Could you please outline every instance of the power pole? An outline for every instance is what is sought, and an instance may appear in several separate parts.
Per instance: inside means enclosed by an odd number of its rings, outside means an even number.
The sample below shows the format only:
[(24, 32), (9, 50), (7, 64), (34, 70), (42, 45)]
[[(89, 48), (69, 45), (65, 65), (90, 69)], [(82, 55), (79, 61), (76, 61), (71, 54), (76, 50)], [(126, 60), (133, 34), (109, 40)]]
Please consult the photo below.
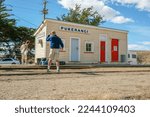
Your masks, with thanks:
[(48, 13), (48, 9), (46, 9), (46, 8), (48, 1), (47, 0), (43, 0), (43, 7), (44, 7), (42, 11), (43, 17), (43, 22), (45, 20), (46, 16)]

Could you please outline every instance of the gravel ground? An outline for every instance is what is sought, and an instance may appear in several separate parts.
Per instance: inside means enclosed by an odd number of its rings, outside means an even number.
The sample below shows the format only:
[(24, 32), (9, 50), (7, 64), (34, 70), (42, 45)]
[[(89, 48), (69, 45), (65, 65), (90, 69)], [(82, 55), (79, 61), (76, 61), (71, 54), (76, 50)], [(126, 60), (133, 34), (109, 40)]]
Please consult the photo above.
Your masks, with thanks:
[(76, 99), (85, 100), (100, 100), (105, 99), (103, 100), (111, 99), (115, 100), (142, 99), (147, 100), (145, 99), (150, 99), (150, 68), (146, 67), (134, 68), (116, 68), (110, 67), (112, 68), (101, 68), (79, 69), (62, 69), (61, 73), (58, 75), (54, 69), (51, 74), (46, 73), (46, 70), (0, 70), (0, 100), (6, 99), (5, 100), (11, 99), (16, 100), (20, 99), (43, 100), (47, 99), (56, 100), (78, 100)]

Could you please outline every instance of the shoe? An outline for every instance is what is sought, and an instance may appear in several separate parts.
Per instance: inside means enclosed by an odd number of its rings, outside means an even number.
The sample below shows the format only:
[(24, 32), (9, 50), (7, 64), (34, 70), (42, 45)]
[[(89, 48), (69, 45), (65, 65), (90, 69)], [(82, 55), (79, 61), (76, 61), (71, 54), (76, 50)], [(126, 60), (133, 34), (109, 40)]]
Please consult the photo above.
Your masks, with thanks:
[(50, 73), (50, 69), (47, 69), (47, 73)]
[(58, 68), (57, 73), (60, 73), (60, 69), (59, 70)]

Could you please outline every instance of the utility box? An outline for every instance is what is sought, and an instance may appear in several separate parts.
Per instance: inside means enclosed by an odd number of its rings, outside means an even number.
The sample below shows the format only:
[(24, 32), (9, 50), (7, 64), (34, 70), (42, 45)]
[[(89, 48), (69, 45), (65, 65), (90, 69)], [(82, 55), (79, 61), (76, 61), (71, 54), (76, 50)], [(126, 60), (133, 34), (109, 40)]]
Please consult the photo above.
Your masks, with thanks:
[(126, 62), (126, 55), (121, 55), (121, 60), (122, 64), (124, 62)]

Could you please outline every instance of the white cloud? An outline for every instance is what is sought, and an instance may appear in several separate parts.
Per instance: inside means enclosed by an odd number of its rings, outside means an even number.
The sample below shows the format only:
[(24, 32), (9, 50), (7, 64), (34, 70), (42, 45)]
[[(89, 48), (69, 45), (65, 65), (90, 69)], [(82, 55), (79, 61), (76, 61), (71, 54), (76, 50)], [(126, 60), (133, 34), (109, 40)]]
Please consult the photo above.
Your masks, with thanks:
[(140, 44), (129, 44), (128, 46), (128, 50), (150, 50), (150, 47), (148, 45)]
[(139, 1), (136, 6), (138, 8), (142, 10), (145, 10), (150, 12), (150, 0), (139, 0)]
[(145, 41), (141, 42), (137, 42), (136, 44), (129, 44), (128, 47), (129, 50), (150, 50), (150, 41)]
[(150, 46), (150, 41), (141, 42), (143, 43), (141, 44), (145, 45)]
[(131, 4), (136, 3), (140, 0), (110, 0), (113, 2), (117, 2), (123, 4)]
[(62, 5), (63, 7), (67, 9), (72, 8), (74, 8), (76, 4), (82, 5), (81, 6), (82, 10), (83, 8), (87, 8), (93, 6), (93, 10), (97, 11), (100, 15), (104, 17), (104, 20), (109, 21), (115, 23), (124, 23), (133, 22), (133, 20), (129, 18), (124, 18), (126, 17), (122, 16), (120, 12), (110, 7), (105, 4), (106, 2), (107, 4), (108, 0), (58, 0), (58, 3)]
[[(127, 5), (135, 5), (136, 8), (140, 10), (144, 10), (150, 12), (150, 0), (111, 0), (113, 3), (119, 3)], [(108, 0), (108, 1), (109, 1), (109, 0)]]
[(120, 24), (128, 22), (133, 22), (135, 21), (129, 18), (125, 18), (122, 16), (116, 16), (118, 17), (114, 17), (111, 21), (114, 23), (119, 23)]

